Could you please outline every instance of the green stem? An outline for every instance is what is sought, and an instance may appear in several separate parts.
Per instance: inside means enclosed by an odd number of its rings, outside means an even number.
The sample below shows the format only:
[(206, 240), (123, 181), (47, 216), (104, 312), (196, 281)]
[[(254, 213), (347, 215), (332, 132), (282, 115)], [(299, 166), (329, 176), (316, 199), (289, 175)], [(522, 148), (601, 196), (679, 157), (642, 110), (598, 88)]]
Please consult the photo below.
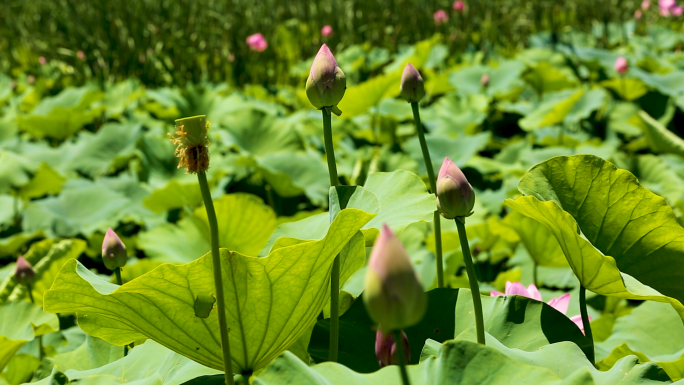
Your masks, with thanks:
[[(44, 356), (43, 344), (43, 340), (42, 335), (38, 336), (39, 350), (39, 360), (42, 361)], [(33, 296), (32, 294), (32, 290), (30, 284), (26, 284), (26, 286), (28, 293), (29, 298), (31, 302), (35, 305), (35, 301)]]
[(26, 284), (28, 294), (30, 301), (34, 304), (35, 304), (34, 297), (33, 297), (31, 288), (30, 284)]
[(538, 279), (538, 264), (535, 262), (534, 261), (533, 268), (533, 282), (537, 287), (539, 286)]
[(394, 336), (394, 342), (397, 349), (397, 353), (399, 360), (399, 366), (403, 385), (410, 385), (410, 381), (408, 375), (406, 367), (407, 363), (405, 363), (405, 357), (402, 333), (400, 330), (393, 332)]
[[(116, 281), (119, 286), (121, 286), (123, 283), (121, 275), (121, 269), (120, 267), (116, 267), (114, 270), (115, 275), (116, 277)], [(127, 345), (124, 345), (124, 357), (127, 356), (129, 350)]]
[[(339, 293), (340, 257), (339, 254), (335, 257), (332, 267), (330, 285), (331, 290), (330, 331), (329, 361), (336, 362), (338, 355), (339, 331)], [(332, 136), (331, 119), (331, 110), (323, 107), (322, 112), (323, 116), (324, 138), (325, 149), (330, 181), (330, 186), (334, 187), (339, 185), (339, 181), (337, 173)]]
[(587, 338), (591, 343), (591, 357), (589, 357), (590, 361), (594, 364), (595, 357), (594, 348), (594, 342), (590, 322), (588, 316), (586, 300), (586, 290), (584, 286), (580, 286), (580, 310), (583, 327), (585, 334)]
[(234, 385), (228, 330), (226, 316), (224, 294), (222, 280), (222, 273), (218, 240), (218, 226), (215, 212), (205, 172), (200, 170), (197, 175), (207, 214), (210, 230), (212, 256), (214, 280), (218, 312), (219, 325), (223, 355), (225, 378), (226, 385)]
[(482, 306), (480, 295), (479, 286), (471, 254), (464, 223), (465, 218), (461, 217), (455, 219), (459, 235), (460, 242), (467, 273), (470, 285), (473, 302), (476, 324), (477, 341), (481, 344), (485, 344), (484, 326)]
[[(412, 102), (411, 104), (412, 110), (422, 152), (425, 165), (428, 175), (431, 190), (432, 194), (436, 194), (436, 179), (424, 133), (420, 118), (418, 102)], [(433, 220), (436, 252), (436, 268), (438, 285), (439, 289), (444, 287), (443, 258), (442, 259), (441, 229), (440, 216), (438, 211), (435, 211)]]

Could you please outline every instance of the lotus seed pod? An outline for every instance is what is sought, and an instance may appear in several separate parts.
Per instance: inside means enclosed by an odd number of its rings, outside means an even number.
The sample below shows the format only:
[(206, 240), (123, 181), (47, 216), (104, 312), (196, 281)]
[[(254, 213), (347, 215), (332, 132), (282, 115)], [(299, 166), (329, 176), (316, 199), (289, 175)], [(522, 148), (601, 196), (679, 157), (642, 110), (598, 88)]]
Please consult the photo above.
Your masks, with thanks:
[(445, 158), (438, 175), (436, 184), (437, 206), (442, 216), (448, 219), (453, 219), (457, 217), (466, 217), (472, 215), (472, 211), (475, 201), (475, 193), (462, 171), (449, 158)]
[(417, 275), (403, 246), (393, 233), (388, 226), (384, 225), (376, 241), (371, 254), (367, 271), (365, 276), (363, 297), (365, 306), (370, 316), (379, 326), (379, 330), (386, 332), (405, 329), (418, 323), (423, 317), (427, 308), (427, 297)]
[(205, 172), (209, 167), (209, 155), (207, 146), (209, 145), (207, 134), (210, 123), (206, 119), (203, 114), (198, 116), (184, 118), (176, 120), (176, 129), (175, 136), (169, 134), (172, 142), (176, 147), (174, 156), (181, 158), (177, 168), (185, 168), (188, 173)]
[(35, 280), (35, 272), (32, 267), (30, 263), (24, 258), (21, 256), (17, 259), (14, 276), (17, 282), (21, 284), (27, 285), (31, 285)]
[(198, 294), (195, 299), (194, 304), (194, 308), (195, 316), (201, 318), (207, 318), (213, 308), (214, 304), (216, 300), (213, 296), (206, 294)]
[(407, 63), (402, 74), (400, 90), (400, 96), (410, 103), (419, 102), (424, 97), (425, 93), (424, 83), (422, 77), (418, 71), (413, 67), (411, 63)]
[(306, 83), (306, 90), (307, 96), (312, 105), (318, 109), (336, 107), (344, 95), (346, 88), (346, 79), (344, 74), (338, 65), (335, 59), (327, 45), (323, 44), (316, 56), (311, 67), (309, 76)]
[(124, 244), (113, 230), (109, 227), (105, 235), (102, 246), (102, 258), (105, 266), (112, 271), (118, 268), (125, 266), (127, 261), (127, 255), (126, 248)]
[[(394, 333), (385, 333), (378, 330), (376, 334), (375, 350), (380, 368), (390, 365), (399, 365), (399, 358), (397, 346), (394, 340)], [(408, 339), (406, 334), (403, 331), (401, 332), (403, 345), (404, 361), (406, 363), (410, 362), (410, 348)]]
[(618, 57), (615, 62), (614, 67), (614, 68), (620, 75), (624, 75), (627, 72), (628, 68), (628, 64), (627, 60), (623, 57)]

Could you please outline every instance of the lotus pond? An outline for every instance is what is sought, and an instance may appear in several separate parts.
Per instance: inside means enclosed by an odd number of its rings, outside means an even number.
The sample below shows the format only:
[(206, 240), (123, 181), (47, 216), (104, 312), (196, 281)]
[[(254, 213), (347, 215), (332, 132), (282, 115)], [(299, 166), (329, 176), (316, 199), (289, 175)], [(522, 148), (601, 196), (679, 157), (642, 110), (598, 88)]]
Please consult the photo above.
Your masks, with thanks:
[(47, 66), (42, 77), (0, 77), (0, 384), (471, 384), (663, 384), (684, 381), (684, 65), (682, 32), (655, 24), (610, 49), (599, 48), (592, 34), (572, 32), (572, 43), (559, 43), (540, 33), (514, 52), (450, 50), (441, 34), (393, 52), (355, 45), (334, 53), (325, 44), (316, 55), (290, 69), (299, 85), (233, 87), (212, 83), (148, 89), (135, 79), (56, 89)]

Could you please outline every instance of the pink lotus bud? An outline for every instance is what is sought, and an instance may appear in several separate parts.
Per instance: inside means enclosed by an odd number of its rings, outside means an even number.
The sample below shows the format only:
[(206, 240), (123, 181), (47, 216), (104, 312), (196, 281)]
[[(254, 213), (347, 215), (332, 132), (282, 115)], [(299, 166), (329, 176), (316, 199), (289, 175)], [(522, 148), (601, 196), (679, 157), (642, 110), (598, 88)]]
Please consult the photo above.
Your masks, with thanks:
[(434, 13), (433, 17), (436, 25), (440, 25), (448, 21), (448, 16), (444, 10), (439, 10)]
[(260, 52), (264, 51), (268, 46), (267, 41), (261, 33), (257, 33), (249, 36), (246, 40), (247, 45), (249, 46), (251, 50), (255, 51)]
[(344, 74), (327, 45), (323, 43), (312, 64), (306, 86), (306, 90), (307, 96), (312, 105), (318, 109), (336, 106), (341, 100), (344, 95), (346, 88), (346, 79)]
[(458, 12), (463, 12), (465, 7), (464, 3), (462, 0), (458, 0), (454, 2), (452, 6), (454, 10), (455, 10)]
[(681, 6), (675, 6), (670, 9), (672, 15), (677, 16), (681, 16), (684, 12), (684, 8)]
[(636, 10), (634, 16), (634, 17), (636, 20), (640, 20), (642, 16), (642, 11), (640, 10)]
[(436, 184), (437, 206), (442, 216), (448, 219), (453, 219), (457, 217), (462, 217), (471, 216), (475, 201), (475, 193), (460, 168), (452, 162), (449, 158), (445, 158), (438, 175)]
[(363, 298), (365, 306), (370, 316), (379, 326), (379, 330), (386, 332), (401, 330), (414, 325), (421, 321), (427, 309), (427, 297), (409, 258), (403, 246), (386, 224), (383, 226), (372, 250), (365, 278)]
[(21, 256), (17, 259), (14, 276), (17, 282), (21, 284), (27, 285), (31, 285), (35, 280), (35, 272), (32, 267), (30, 263)]
[(39, 58), (39, 62), (41, 65), (45, 65), (47, 62), (46, 58), (42, 56), (40, 57)]
[[(376, 334), (375, 351), (380, 368), (390, 365), (399, 365), (399, 359), (397, 346), (394, 340), (394, 334), (390, 332), (384, 334), (382, 331), (378, 330)], [(401, 332), (403, 345), (404, 361), (407, 365), (410, 361), (410, 351), (409, 342), (406, 335), (403, 331)]]
[(641, 4), (641, 9), (645, 11), (646, 10), (650, 7), (651, 3), (649, 0), (643, 0)]
[(27, 78), (27, 82), (30, 84), (33, 84), (35, 81), (35, 77), (33, 75), (29, 75)]
[(326, 25), (322, 27), (321, 31), (321, 35), (324, 37), (328, 37), (332, 35), (333, 31), (332, 27), (330, 25)]
[(76, 56), (77, 54), (77, 57), (81, 60), (85, 60), (85, 55), (83, 51), (82, 50), (78, 50)]
[(402, 74), (400, 89), (400, 96), (410, 103), (419, 102), (425, 95), (424, 83), (420, 73), (409, 63), (407, 63)]
[(614, 67), (614, 68), (620, 75), (624, 75), (627, 72), (628, 68), (628, 64), (627, 60), (623, 57), (618, 57), (615, 62)]
[(486, 73), (484, 74), (483, 74), (480, 80), (480, 82), (483, 87), (487, 87), (489, 83), (490, 79), (489, 75)]
[(124, 244), (113, 230), (109, 227), (105, 235), (102, 246), (102, 258), (105, 265), (110, 271), (125, 266), (127, 261), (127, 255), (126, 248)]

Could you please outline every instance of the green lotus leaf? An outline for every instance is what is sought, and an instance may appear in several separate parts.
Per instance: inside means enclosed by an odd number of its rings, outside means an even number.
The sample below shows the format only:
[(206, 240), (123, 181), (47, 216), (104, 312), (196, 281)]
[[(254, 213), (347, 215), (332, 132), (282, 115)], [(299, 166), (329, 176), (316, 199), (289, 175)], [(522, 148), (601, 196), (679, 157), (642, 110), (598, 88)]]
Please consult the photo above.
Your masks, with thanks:
[(541, 223), (518, 212), (514, 211), (505, 216), (504, 223), (509, 226), (517, 233), (529, 254), (537, 266), (554, 267), (569, 267), (568, 263), (558, 242), (552, 233)]
[(193, 209), (199, 206), (202, 202), (202, 197), (197, 180), (193, 177), (183, 181), (176, 179), (172, 179), (163, 187), (156, 189), (148, 196), (142, 200), (142, 204), (150, 210), (156, 213), (164, 213), (172, 209), (188, 207)]
[[(291, 152), (303, 149), (302, 141), (293, 128), (285, 125), (283, 119), (269, 113), (253, 108), (245, 108), (241, 110), (233, 111), (218, 120), (213, 120), (214, 125), (210, 131), (210, 136), (218, 136), (221, 142), (217, 146), (225, 146), (236, 147), (242, 152), (257, 157), (264, 156), (279, 152)], [(209, 115), (210, 121), (213, 116)]]
[[(352, 118), (365, 113), (370, 109), (377, 106), (383, 98), (397, 96), (400, 90), (399, 87), (403, 67), (391, 73), (376, 76), (360, 84), (348, 86), (344, 96), (338, 105), (339, 109), (343, 112), (341, 118)], [(405, 106), (410, 109), (410, 106)]]
[(668, 129), (659, 122), (653, 118), (644, 111), (640, 111), (638, 115), (643, 123), (642, 128), (643, 126), (644, 135), (649, 146), (655, 153), (674, 154), (684, 156), (684, 140)]
[(69, 370), (83, 371), (98, 368), (123, 358), (123, 348), (109, 343), (98, 338), (86, 335), (85, 341), (76, 349), (47, 358), (48, 363), (43, 363), (42, 367), (48, 366), (53, 367), (63, 373)]
[(2, 150), (0, 153), (0, 194), (10, 193), (12, 189), (21, 187), (27, 184), (30, 180), (30, 174), (34, 172), (36, 168), (33, 162), (20, 155), (13, 152)]
[[(334, 219), (324, 239), (274, 249), (266, 258), (248, 257), (222, 248), (221, 255), (233, 367), (236, 372), (259, 369), (293, 344), (311, 327), (328, 299), (330, 269), (334, 258), (361, 228), (376, 215), (356, 209), (345, 209)], [(96, 276), (75, 260), (68, 261), (45, 296), (45, 310), (52, 312), (79, 312), (81, 327), (88, 333), (118, 345), (145, 338), (149, 338), (189, 358), (212, 368), (222, 369), (222, 362), (217, 317), (214, 311), (205, 319), (195, 317), (193, 305), (196, 294), (210, 294), (214, 292), (211, 255), (207, 254), (193, 262), (183, 265), (163, 265), (140, 277), (121, 286), (111, 284)], [(84, 319), (92, 327), (84, 327), (80, 319)]]
[(31, 180), (19, 190), (19, 195), (23, 198), (27, 200), (41, 197), (48, 194), (55, 195), (60, 193), (63, 185), (66, 180), (63, 176), (56, 171), (45, 162), (41, 162), (36, 172)]
[[(242, 193), (224, 195), (214, 201), (215, 209), (219, 226), (219, 246), (234, 251), (248, 255), (256, 255), (262, 248), (275, 229), (277, 224), (275, 214), (271, 208), (263, 203), (261, 199), (253, 195)], [(151, 259), (174, 263), (187, 263), (210, 251), (209, 226), (205, 209), (202, 205), (196, 209), (193, 214), (182, 219), (175, 224), (163, 224), (140, 234), (137, 241), (138, 245)]]
[(519, 121), (519, 124), (522, 129), (529, 131), (562, 123), (583, 97), (587, 91), (584, 88), (577, 90), (559, 92), (557, 97), (552, 97), (551, 100), (545, 102), (532, 112)]
[(684, 180), (674, 167), (665, 160), (665, 156), (658, 156), (650, 154), (638, 156), (636, 164), (638, 178), (640, 183), (651, 191), (665, 198), (669, 205), (673, 207), (684, 198)]
[(633, 101), (648, 93), (648, 88), (641, 80), (634, 78), (615, 78), (602, 81), (600, 84), (610, 89), (620, 96), (621, 99), (628, 101)]
[(4, 372), (0, 376), (0, 383), (2, 384), (17, 385), (29, 382), (40, 363), (39, 359), (34, 355), (27, 353), (17, 353), (11, 358), (6, 367)]
[(678, 284), (684, 277), (683, 248), (684, 230), (677, 222), (672, 210), (663, 199), (642, 187), (633, 175), (600, 158), (589, 155), (577, 155), (569, 157), (556, 157), (535, 166), (522, 178), (519, 188), (526, 196), (506, 201), (506, 205), (524, 215), (543, 223), (556, 237), (570, 265), (584, 287), (598, 294), (627, 298), (668, 302), (684, 317), (684, 288)]
[(59, 321), (56, 315), (44, 312), (41, 308), (27, 301), (12, 301), (0, 305), (0, 319), (5, 320), (12, 320), (12, 322), (0, 322), (0, 371), (2, 371), (11, 358), (22, 346), (36, 337), (59, 330)]
[(569, 68), (565, 67), (558, 68), (549, 62), (542, 61), (535, 64), (531, 64), (532, 70), (522, 77), (539, 92), (538, 93), (543, 94), (577, 86), (577, 80), (575, 76)]
[[(437, 173), (445, 157), (451, 158), (454, 163), (460, 166), (464, 166), (468, 160), (479, 152), (485, 149), (491, 137), (491, 132), (484, 132), (474, 135), (463, 135), (453, 138), (444, 135), (432, 134), (426, 135), (426, 140), (431, 157), (433, 167)], [(426, 175), (426, 171), (418, 138), (415, 137), (408, 140), (403, 146), (404, 150), (417, 162), (420, 175)]]

